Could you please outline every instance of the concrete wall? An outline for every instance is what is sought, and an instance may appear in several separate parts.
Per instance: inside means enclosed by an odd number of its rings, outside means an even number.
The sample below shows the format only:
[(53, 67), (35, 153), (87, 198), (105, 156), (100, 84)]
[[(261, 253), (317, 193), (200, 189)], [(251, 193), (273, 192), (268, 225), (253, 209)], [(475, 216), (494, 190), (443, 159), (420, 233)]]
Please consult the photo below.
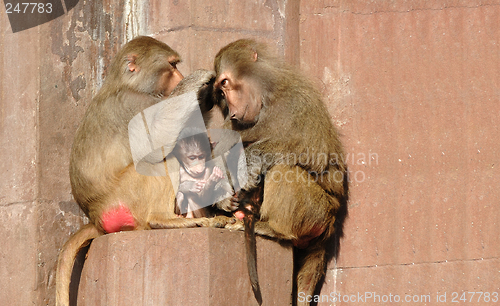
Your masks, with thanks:
[[(323, 87), (332, 116), (343, 134), (351, 173), (351, 189), (350, 216), (346, 223), (346, 232), (337, 266), (333, 262), (322, 293), (338, 292), (355, 296), (358, 303), (358, 293), (374, 292), (381, 296), (399, 295), (401, 300), (409, 296), (430, 295), (434, 304), (438, 295), (447, 294), (447, 303), (451, 301), (453, 293), (471, 291), (500, 292), (500, 261), (499, 155), (500, 91), (500, 10), (499, 1), (333, 1), (302, 1), (300, 13), (301, 67)], [(331, 300), (319, 305), (331, 305)]]
[[(12, 33), (4, 7), (0, 8), (0, 156), (0, 225), (3, 245), (0, 252), (0, 305), (52, 305), (54, 301), (54, 277), (56, 256), (64, 241), (86, 221), (70, 194), (68, 174), (68, 159), (74, 133), (89, 101), (101, 85), (110, 59), (124, 42), (138, 34), (149, 34), (169, 44), (183, 56), (184, 62), (178, 67), (185, 75), (199, 68), (211, 68), (212, 59), (220, 47), (238, 38), (253, 37), (269, 42), (278, 53), (313, 78), (324, 94), (332, 119), (342, 133), (352, 179), (350, 210), (339, 260), (331, 262), (322, 295), (356, 295), (355, 304), (362, 304), (357, 293), (373, 292), (382, 298), (431, 295), (433, 305), (444, 293), (449, 303), (454, 292), (473, 291), (500, 292), (500, 245), (499, 143), (500, 1), (403, 1), (287, 1), (283, 0), (233, 1), (174, 0), (170, 1), (108, 1), (82, 1), (66, 15), (43, 25), (17, 33)], [(323, 297), (322, 305), (336, 304), (332, 298)]]

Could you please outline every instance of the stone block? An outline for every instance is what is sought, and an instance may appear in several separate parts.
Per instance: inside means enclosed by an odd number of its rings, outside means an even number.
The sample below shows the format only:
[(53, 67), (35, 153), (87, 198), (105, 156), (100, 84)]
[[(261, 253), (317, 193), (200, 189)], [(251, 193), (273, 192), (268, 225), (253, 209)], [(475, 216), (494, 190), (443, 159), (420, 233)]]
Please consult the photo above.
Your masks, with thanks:
[[(250, 284), (247, 269), (243, 232), (232, 232), (224, 229), (204, 228), (161, 230), (123, 232), (102, 236), (92, 242), (83, 267), (78, 293), (78, 305), (244, 305), (257, 305)], [(257, 237), (258, 270), (264, 305), (289, 305), (291, 301), (293, 262), (293, 254), (291, 246), (287, 244), (281, 245), (277, 242)]]

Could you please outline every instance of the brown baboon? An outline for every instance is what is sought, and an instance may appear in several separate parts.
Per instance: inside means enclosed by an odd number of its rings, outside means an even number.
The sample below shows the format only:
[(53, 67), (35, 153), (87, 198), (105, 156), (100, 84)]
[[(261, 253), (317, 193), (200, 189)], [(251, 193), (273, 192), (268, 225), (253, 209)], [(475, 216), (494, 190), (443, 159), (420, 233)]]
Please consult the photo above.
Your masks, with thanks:
[(221, 181), (224, 177), (223, 171), (218, 167), (213, 165), (209, 165), (211, 154), (210, 142), (207, 134), (198, 129), (187, 127), (180, 134), (173, 152), (180, 164), (179, 173), (179, 185), (176, 197), (176, 213), (182, 215), (187, 218), (211, 216), (211, 213), (208, 207), (215, 203), (215, 189), (217, 182)]
[[(175, 196), (169, 176), (147, 176), (139, 174), (134, 166), (129, 142), (128, 123), (137, 114), (169, 95), (183, 77), (176, 67), (180, 60), (179, 55), (167, 45), (151, 37), (139, 37), (130, 41), (120, 50), (111, 63), (108, 75), (102, 87), (90, 103), (75, 137), (70, 158), (70, 177), (73, 196), (81, 208), (90, 219), (90, 223), (74, 234), (64, 246), (59, 256), (56, 280), (56, 304), (67, 306), (69, 302), (69, 284), (75, 256), (82, 247), (88, 244), (90, 240), (103, 234), (125, 230), (150, 229), (153, 223), (156, 226), (166, 224), (170, 227), (190, 227), (210, 224), (208, 218), (177, 218), (174, 211)], [(211, 73), (202, 73), (189, 84), (183, 84), (184, 91), (197, 90), (205, 81), (199, 79), (204, 76), (207, 81), (212, 77)]]
[[(347, 179), (347, 168), (344, 162), (342, 145), (319, 93), (305, 77), (269, 53), (267, 46), (252, 40), (243, 39), (234, 42), (221, 49), (215, 59), (215, 87), (218, 104), (227, 118), (226, 126), (239, 132), (245, 147), (249, 178), (238, 197), (232, 198), (242, 206), (246, 214), (254, 215), (258, 220), (255, 224), (255, 233), (291, 241), (296, 248), (296, 280), (295, 289), (297, 297), (312, 295), (321, 284), (329, 255), (329, 246), (335, 236), (342, 235), (342, 223), (347, 213), (348, 186)], [(254, 197), (263, 179), (264, 189), (261, 204), (247, 197)], [(297, 305), (310, 304), (304, 299), (297, 298)], [(242, 229), (241, 222), (228, 227)]]

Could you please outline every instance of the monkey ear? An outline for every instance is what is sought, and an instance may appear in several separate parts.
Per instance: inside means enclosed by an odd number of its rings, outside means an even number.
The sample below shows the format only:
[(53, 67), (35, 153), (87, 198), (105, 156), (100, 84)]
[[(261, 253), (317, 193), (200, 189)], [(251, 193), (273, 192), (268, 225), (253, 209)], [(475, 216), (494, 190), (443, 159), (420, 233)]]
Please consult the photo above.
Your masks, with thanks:
[(258, 57), (258, 53), (255, 51), (254, 50), (253, 59), (254, 62), (257, 61)]
[(131, 54), (126, 56), (126, 59), (128, 63), (127, 65), (130, 72), (138, 71), (138, 66), (136, 64), (137, 55), (133, 54)]

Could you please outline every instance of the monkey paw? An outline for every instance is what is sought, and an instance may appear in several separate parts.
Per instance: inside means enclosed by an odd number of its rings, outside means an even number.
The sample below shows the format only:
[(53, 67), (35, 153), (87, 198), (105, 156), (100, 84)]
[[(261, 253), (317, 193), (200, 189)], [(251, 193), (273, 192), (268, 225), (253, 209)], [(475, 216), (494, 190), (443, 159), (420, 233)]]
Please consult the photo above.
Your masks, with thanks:
[(230, 223), (226, 224), (224, 228), (228, 229), (232, 231), (243, 231), (244, 229), (244, 224), (242, 220), (238, 220), (236, 218), (234, 223)]
[(224, 216), (220, 215), (222, 216), (217, 216), (210, 219), (210, 226), (212, 227), (219, 228), (223, 228), (227, 227), (227, 225), (236, 223), (237, 221), (234, 217), (230, 217)]
[(233, 200), (233, 197), (228, 197), (217, 203), (216, 204), (217, 208), (218, 208), (224, 211), (231, 212), (235, 211), (238, 207), (238, 203)]

